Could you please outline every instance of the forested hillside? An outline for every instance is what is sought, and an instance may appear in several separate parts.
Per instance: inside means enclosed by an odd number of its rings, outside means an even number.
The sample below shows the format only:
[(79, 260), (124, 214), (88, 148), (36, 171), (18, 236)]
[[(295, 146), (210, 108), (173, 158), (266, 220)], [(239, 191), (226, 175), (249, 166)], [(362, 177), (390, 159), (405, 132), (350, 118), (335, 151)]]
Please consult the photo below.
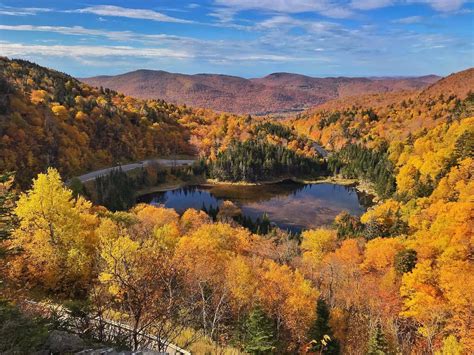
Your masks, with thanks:
[(348, 143), (361, 143), (370, 147), (377, 147), (385, 141), (400, 140), (423, 129), (430, 129), (442, 122), (472, 115), (474, 96), (469, 92), (474, 89), (474, 68), (454, 74), (434, 84), (425, 90), (417, 92), (405, 92), (371, 95), (365, 95), (353, 98), (336, 100), (326, 103), (298, 116), (291, 124), (301, 133), (307, 135), (329, 149), (338, 150)]
[(18, 170), (17, 181), (25, 187), (37, 173), (44, 170), (48, 166), (56, 166), (64, 176), (69, 176), (104, 166), (109, 166), (119, 162), (139, 160), (149, 156), (166, 155), (172, 153), (192, 153), (193, 150), (188, 142), (189, 134), (188, 130), (178, 123), (178, 119), (187, 111), (162, 101), (134, 99), (107, 89), (96, 89), (84, 84), (69, 76), (25, 61), (0, 58), (0, 170)]
[[(0, 303), (0, 319), (8, 325), (13, 313), (1, 311), (15, 306), (18, 299), (51, 299), (71, 308), (81, 320), (82, 332), (104, 342), (105, 336), (91, 319), (107, 319), (130, 324), (133, 335), (127, 339), (127, 348), (139, 348), (139, 332), (149, 332), (199, 353), (218, 353), (230, 348), (246, 353), (359, 354), (471, 354), (474, 350), (474, 265), (473, 261), (474, 211), (474, 96), (465, 90), (471, 71), (455, 75), (423, 93), (394, 94), (387, 98), (363, 97), (352, 102), (331, 102), (282, 125), (268, 120), (180, 108), (158, 101), (133, 99), (105, 89), (94, 89), (67, 76), (26, 62), (2, 59), (1, 103), (0, 250), (0, 296), (10, 300), (6, 308)], [(325, 165), (316, 152), (313, 139), (332, 151), (327, 159), (328, 171), (339, 177), (351, 178), (367, 183), (378, 193), (379, 201), (359, 218), (342, 211), (332, 225), (302, 232), (296, 236), (272, 226), (256, 234), (236, 222), (234, 204), (225, 201), (213, 219), (204, 212), (190, 209), (180, 216), (174, 210), (139, 203), (126, 211), (114, 212), (95, 205), (64, 185), (65, 177), (88, 168), (121, 160), (195, 149), (218, 179), (232, 180), (260, 180), (276, 174), (318, 174)], [(21, 327), (0, 327), (0, 339), (22, 338)], [(25, 341), (6, 345), (0, 341), (0, 351), (25, 352)], [(31, 189), (14, 188), (13, 175), (4, 171), (15, 170), (20, 184)], [(39, 350), (40, 336), (26, 351)], [(437, 95), (444, 85), (450, 88), (450, 95)], [(192, 347), (204, 340), (209, 345), (206, 349)], [(106, 189), (107, 178), (99, 182)]]

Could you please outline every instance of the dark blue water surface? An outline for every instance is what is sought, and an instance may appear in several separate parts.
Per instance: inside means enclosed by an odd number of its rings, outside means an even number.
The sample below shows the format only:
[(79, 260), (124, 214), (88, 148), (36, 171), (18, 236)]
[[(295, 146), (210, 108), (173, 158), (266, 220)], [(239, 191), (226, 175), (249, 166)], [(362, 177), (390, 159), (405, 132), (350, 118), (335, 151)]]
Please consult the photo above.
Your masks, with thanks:
[(182, 213), (189, 208), (199, 209), (203, 208), (218, 207), (224, 200), (230, 200), (240, 207), (244, 215), (256, 220), (266, 213), (271, 221), (283, 229), (287, 229), (293, 232), (299, 232), (303, 229), (307, 229), (330, 224), (341, 211), (346, 211), (353, 215), (361, 215), (366, 210), (361, 201), (365, 198), (352, 187), (333, 184), (301, 184), (289, 181), (267, 185), (249, 186), (223, 185), (213, 186), (189, 186), (165, 192), (158, 192), (140, 197), (139, 202), (144, 202), (175, 209), (178, 213)]

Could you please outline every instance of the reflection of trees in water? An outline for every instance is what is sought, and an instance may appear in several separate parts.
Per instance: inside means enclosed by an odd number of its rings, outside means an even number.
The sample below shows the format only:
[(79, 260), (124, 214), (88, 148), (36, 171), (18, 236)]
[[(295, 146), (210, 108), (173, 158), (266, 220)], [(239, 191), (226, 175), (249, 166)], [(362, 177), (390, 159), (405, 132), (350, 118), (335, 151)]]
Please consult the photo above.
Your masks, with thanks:
[(193, 195), (194, 194), (197, 192), (201, 193), (201, 189), (196, 185), (188, 185), (172, 191), (175, 192), (180, 193), (186, 196), (189, 194)]
[(165, 204), (166, 200), (166, 192), (156, 192), (154, 193), (145, 195), (137, 197), (137, 202), (140, 203), (147, 203), (156, 205)]
[(374, 205), (374, 196), (368, 193), (356, 190), (356, 193), (358, 198), (359, 204), (365, 208), (366, 209)]
[[(366, 207), (371, 205), (373, 196), (357, 191), (354, 187), (341, 185), (323, 186), (319, 194), (310, 192), (315, 188), (316, 184), (302, 184), (291, 181), (286, 181), (278, 183), (265, 185), (242, 186), (234, 185), (226, 185), (206, 186), (192, 185), (165, 192), (159, 192), (141, 197), (139, 202), (167, 205), (176, 205), (180, 213), (189, 207), (205, 210), (212, 215), (217, 215), (221, 203), (226, 200), (230, 200), (242, 208), (246, 209), (243, 214), (254, 222), (265, 213), (269, 214), (271, 219), (282, 229), (298, 233), (305, 228), (310, 228), (331, 223), (333, 219), (338, 213), (338, 206), (350, 210), (349, 206), (341, 205), (341, 200), (349, 200), (350, 203), (354, 203), (353, 197), (357, 196), (360, 205)], [(280, 197), (288, 199), (285, 203), (274, 197)], [(335, 204), (336, 210), (329, 207)], [(353, 195), (348, 199), (346, 194)], [(251, 212), (252, 207), (256, 210)]]
[(307, 185), (298, 183), (289, 180), (278, 183), (263, 185), (251, 185), (247, 186), (227, 185), (219, 185), (210, 187), (208, 190), (211, 195), (218, 200), (226, 200), (226, 199), (242, 203), (257, 202), (263, 202), (278, 196), (278, 197), (293, 196), (307, 187)]

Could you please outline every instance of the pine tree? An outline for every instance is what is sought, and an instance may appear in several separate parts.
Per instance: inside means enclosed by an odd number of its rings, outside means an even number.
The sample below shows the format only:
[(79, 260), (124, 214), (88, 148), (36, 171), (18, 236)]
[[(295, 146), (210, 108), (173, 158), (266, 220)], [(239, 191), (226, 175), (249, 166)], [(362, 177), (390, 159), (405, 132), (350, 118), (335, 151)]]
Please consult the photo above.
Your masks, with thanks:
[(401, 275), (405, 273), (409, 272), (416, 266), (417, 260), (417, 253), (415, 250), (411, 249), (400, 250), (395, 256), (394, 259), (394, 266), (397, 273)]
[(9, 238), (17, 222), (17, 218), (13, 211), (15, 206), (16, 194), (12, 191), (13, 177), (13, 173), (6, 173), (0, 175), (0, 258), (4, 253), (1, 243)]
[(316, 318), (314, 322), (309, 331), (309, 337), (313, 342), (312, 351), (322, 354), (339, 354), (339, 345), (333, 334), (332, 330), (329, 324), (330, 312), (328, 307), (326, 303), (322, 298), (317, 301), (316, 314)]
[(385, 355), (389, 354), (388, 345), (381, 327), (378, 323), (377, 325), (371, 336), (369, 340), (368, 347), (367, 355)]
[(276, 342), (272, 322), (265, 313), (260, 306), (257, 305), (250, 313), (244, 325), (245, 331), (245, 343), (244, 350), (251, 354), (267, 354), (272, 352), (276, 346)]

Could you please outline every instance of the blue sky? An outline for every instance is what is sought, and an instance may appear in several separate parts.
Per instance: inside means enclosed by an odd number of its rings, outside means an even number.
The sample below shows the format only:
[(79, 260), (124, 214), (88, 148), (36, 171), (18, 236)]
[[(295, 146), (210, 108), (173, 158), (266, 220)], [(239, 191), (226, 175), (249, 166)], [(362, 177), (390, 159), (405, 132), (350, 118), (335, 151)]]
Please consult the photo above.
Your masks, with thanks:
[(104, 74), (116, 74), (142, 68), (187, 73), (219, 73), (249, 77), (263, 76), (273, 72), (292, 72), (315, 76), (378, 76), (440, 74), (444, 75), (474, 66), (474, 2), (465, 0), (263, 0), (149, 1), (90, 0), (78, 1), (0, 0), (0, 55), (16, 58), (24, 58), (80, 77)]

